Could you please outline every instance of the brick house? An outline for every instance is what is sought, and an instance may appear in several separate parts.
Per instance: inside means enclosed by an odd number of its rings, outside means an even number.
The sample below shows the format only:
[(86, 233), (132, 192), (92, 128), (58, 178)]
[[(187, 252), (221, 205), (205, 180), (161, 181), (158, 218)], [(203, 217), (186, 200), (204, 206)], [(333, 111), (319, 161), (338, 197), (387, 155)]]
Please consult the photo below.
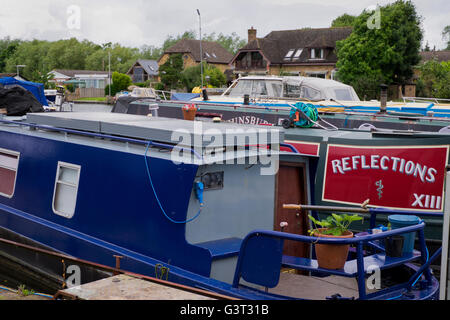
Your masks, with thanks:
[[(158, 61), (158, 65), (160, 66), (165, 63), (171, 54), (182, 54), (185, 69), (192, 66), (198, 65), (200, 62), (200, 40), (188, 39), (182, 39), (175, 44), (167, 49), (163, 54)], [(223, 46), (216, 42), (208, 41), (202, 41), (203, 62), (204, 60), (209, 64), (213, 65), (224, 72), (229, 68), (229, 63), (234, 56), (223, 47)]]
[(263, 38), (257, 38), (257, 30), (252, 27), (248, 32), (248, 41), (247, 45), (240, 49), (232, 59), (230, 64), (234, 67), (235, 74), (300, 75), (332, 79), (336, 68), (337, 57), (335, 51), (336, 41), (342, 40), (348, 37), (352, 31), (351, 27), (319, 28), (315, 29), (309, 28), (295, 30), (275, 31), (271, 32)]

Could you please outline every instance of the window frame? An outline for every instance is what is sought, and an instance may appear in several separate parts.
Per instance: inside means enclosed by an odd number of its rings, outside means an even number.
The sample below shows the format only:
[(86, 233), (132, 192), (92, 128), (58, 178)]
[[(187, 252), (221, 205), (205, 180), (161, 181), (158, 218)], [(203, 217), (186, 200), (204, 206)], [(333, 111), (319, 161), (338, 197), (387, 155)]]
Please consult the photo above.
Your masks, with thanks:
[(297, 49), (289, 49), (284, 58), (284, 60), (291, 60), (292, 56), (293, 56), (296, 50)]
[[(59, 161), (58, 160), (55, 180), (53, 196), (52, 201), (52, 209), (55, 214), (65, 218), (70, 219), (74, 216), (76, 209), (78, 192), (81, 172), (81, 166), (75, 164)], [(68, 186), (75, 187), (75, 192), (74, 196), (75, 200), (75, 205), (73, 209), (73, 212), (67, 213), (56, 210), (55, 205), (55, 198), (58, 184), (62, 184)], [(61, 167), (72, 169), (76, 170), (77, 172), (76, 184), (74, 184), (59, 180), (60, 171)]]
[(17, 175), (19, 167), (20, 156), (20, 152), (15, 151), (6, 149), (0, 148), (0, 153), (2, 153), (13, 156), (17, 156), (17, 167), (14, 169), (10, 167), (5, 166), (0, 164), (0, 167), (8, 170), (15, 171), (14, 183), (13, 187), (12, 194), (10, 195), (0, 192), (0, 196), (10, 199), (14, 197), (17, 179)]

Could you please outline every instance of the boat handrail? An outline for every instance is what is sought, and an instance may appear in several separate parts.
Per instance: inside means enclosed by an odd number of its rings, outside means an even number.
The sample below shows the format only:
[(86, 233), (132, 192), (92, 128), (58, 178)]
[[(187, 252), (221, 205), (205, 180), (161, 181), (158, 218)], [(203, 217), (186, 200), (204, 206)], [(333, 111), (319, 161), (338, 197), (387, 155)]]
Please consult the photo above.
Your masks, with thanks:
[[(401, 228), (384, 231), (379, 233), (369, 234), (351, 238), (330, 238), (310, 236), (296, 234), (276, 231), (270, 231), (261, 229), (255, 230), (249, 233), (246, 238), (250, 238), (254, 236), (264, 235), (265, 236), (283, 239), (286, 240), (303, 242), (315, 244), (319, 243), (322, 244), (335, 244), (356, 245), (360, 242), (365, 242), (383, 239), (391, 236), (423, 230), (425, 227), (425, 222), (423, 221), (418, 224), (410, 226), (406, 226)], [(246, 239), (244, 239), (242, 246), (245, 244)]]
[(370, 216), (369, 228), (376, 228), (376, 221), (377, 215), (385, 215), (389, 214), (404, 215), (415, 215), (421, 217), (432, 217), (443, 218), (444, 214), (443, 212), (422, 211), (393, 209), (382, 207), (368, 207), (367, 202), (359, 207), (349, 207), (327, 206), (295, 204), (284, 204), (283, 207), (285, 209), (298, 210), (309, 210), (313, 212), (313, 216), (317, 219), (317, 214), (314, 213), (317, 211), (332, 212), (330, 211), (339, 212), (356, 213), (369, 214)]
[[(364, 244), (369, 244), (376, 240), (379, 240), (394, 236), (411, 232), (418, 232), (420, 250), (409, 254), (407, 252), (398, 258), (394, 258), (388, 261), (383, 258), (378, 259), (380, 263), (379, 268), (390, 268), (420, 258), (421, 260), (421, 266), (417, 268), (416, 272), (404, 283), (396, 287), (395, 290), (410, 290), (423, 274), (430, 285), (433, 281), (430, 269), (430, 263), (439, 255), (436, 252), (430, 259), (428, 250), (426, 246), (424, 232), (425, 222), (421, 221), (420, 223), (412, 226), (408, 226), (379, 233), (371, 234), (350, 238), (327, 238), (301, 235), (276, 231), (262, 230), (254, 230), (247, 235), (242, 242), (239, 254), (232, 285), (235, 288), (239, 288), (241, 278), (244, 274), (248, 275), (251, 270), (252, 266), (248, 259), (255, 261), (260, 261), (260, 256), (263, 252), (266, 258), (270, 254), (270, 250), (275, 250), (271, 256), (273, 256), (272, 260), (267, 260), (268, 265), (264, 272), (258, 269), (259, 276), (263, 275), (272, 282), (276, 281), (277, 276), (271, 277), (271, 273), (275, 273), (278, 265), (282, 268), (284, 259), (299, 259), (298, 262), (290, 263), (287, 265), (302, 270), (316, 271), (321, 273), (338, 275), (357, 278), (358, 285), (359, 299), (374, 298), (397, 293), (393, 293), (389, 288), (381, 290), (375, 293), (366, 294), (366, 289), (365, 278), (366, 272)], [(318, 267), (311, 263), (312, 259), (284, 256), (282, 253), (282, 245), (284, 240), (301, 242), (313, 244), (321, 243), (325, 244), (344, 245), (356, 245), (356, 259), (352, 262), (350, 262), (349, 269), (331, 270)], [(395, 299), (401, 297), (403, 293), (398, 296), (392, 296), (388, 300)], [(261, 241), (260, 246), (255, 244)], [(367, 261), (371, 261), (369, 256)], [(257, 268), (262, 268), (259, 264)]]
[[(405, 102), (406, 104), (408, 100), (409, 101), (413, 103), (418, 102), (433, 102), (437, 104), (444, 103), (450, 103), (450, 99), (441, 98), (429, 97), (403, 97), (404, 104)], [(443, 102), (440, 102), (441, 101)]]

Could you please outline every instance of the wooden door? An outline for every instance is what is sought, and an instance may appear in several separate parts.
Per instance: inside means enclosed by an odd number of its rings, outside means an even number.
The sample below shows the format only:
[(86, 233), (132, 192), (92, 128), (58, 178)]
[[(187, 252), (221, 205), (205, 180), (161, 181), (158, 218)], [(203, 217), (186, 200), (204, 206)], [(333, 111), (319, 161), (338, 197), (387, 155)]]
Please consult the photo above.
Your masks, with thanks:
[[(296, 163), (280, 163), (277, 181), (276, 195), (277, 201), (274, 230), (281, 231), (280, 222), (287, 222), (288, 226), (283, 229), (284, 232), (306, 235), (309, 227), (307, 213), (305, 212), (283, 209), (283, 204), (306, 204), (307, 198), (306, 194), (307, 186), (306, 182), (305, 165)], [(285, 241), (283, 254), (287, 255), (301, 257), (309, 257), (309, 245), (305, 243), (289, 241)]]

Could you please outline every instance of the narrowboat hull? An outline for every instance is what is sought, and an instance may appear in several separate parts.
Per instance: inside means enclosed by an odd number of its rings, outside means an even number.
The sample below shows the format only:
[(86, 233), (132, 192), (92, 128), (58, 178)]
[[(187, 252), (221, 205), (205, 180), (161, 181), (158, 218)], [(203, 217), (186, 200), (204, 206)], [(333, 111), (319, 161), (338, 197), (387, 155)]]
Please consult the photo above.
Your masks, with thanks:
[[(65, 254), (111, 267), (115, 266), (115, 256), (122, 256), (121, 269), (136, 273), (158, 277), (156, 266), (163, 266), (169, 270), (168, 280), (238, 298), (249, 299), (283, 299), (290, 298), (257, 289), (274, 284), (265, 281), (277, 280), (278, 268), (283, 265), (280, 247), (286, 237), (294, 241), (309, 244), (316, 240), (302, 234), (294, 236), (291, 232), (304, 222), (296, 220), (283, 232), (277, 231), (285, 216), (279, 206), (290, 200), (281, 198), (283, 183), (277, 175), (278, 170), (299, 169), (303, 176), (301, 183), (302, 201), (315, 203), (325, 184), (315, 182), (326, 172), (326, 154), (329, 144), (350, 144), (346, 137), (317, 136), (314, 128), (310, 137), (296, 138), (319, 145), (318, 155), (302, 153), (289, 143), (290, 134), (305, 135), (295, 130), (286, 132), (272, 127), (270, 139), (256, 145), (272, 145), (269, 157), (278, 156), (273, 163), (277, 170), (269, 174), (261, 174), (267, 165), (267, 148), (248, 149), (249, 141), (238, 139), (263, 128), (224, 124), (202, 123), (171, 119), (109, 114), (54, 113), (40, 115), (28, 115), (26, 121), (0, 120), (0, 158), (4, 176), (13, 177), (0, 185), (0, 227), (37, 244)], [(441, 138), (426, 138), (414, 143), (435, 145), (445, 156), (438, 158), (440, 173), (448, 162), (448, 141)], [(437, 291), (436, 280), (427, 274), (428, 284), (425, 289), (416, 289), (404, 299), (433, 299)], [(368, 144), (399, 147), (398, 139), (374, 139), (369, 132), (354, 143), (362, 148)], [(264, 269), (259, 280), (254, 283), (248, 273), (262, 257), (275, 262)], [(222, 143), (210, 149), (211, 137), (221, 129), (228, 129), (239, 138), (230, 142), (222, 135)], [(215, 152), (225, 147), (231, 147), (232, 152), (223, 163), (215, 157)], [(421, 258), (424, 264), (425, 242), (421, 241), (422, 253), (412, 256), (405, 256), (403, 262)], [(360, 298), (390, 298), (403, 286), (383, 295), (361, 295)], [(301, 246), (289, 252), (301, 252), (300, 259), (311, 259), (310, 253)], [(174, 151), (187, 151), (189, 157), (174, 162)], [(275, 240), (261, 239), (247, 247), (250, 238), (263, 235)], [(190, 143), (175, 145), (187, 131)], [(344, 271), (341, 275), (361, 278), (359, 266), (357, 273)], [(255, 284), (249, 287), (239, 284), (240, 276)], [(260, 248), (261, 243), (275, 250), (273, 256)], [(280, 146), (290, 148), (292, 152), (276, 151)], [(195, 128), (200, 125), (207, 126), (199, 135)], [(401, 145), (411, 145), (411, 140), (404, 140)], [(204, 183), (205, 190), (199, 189), (199, 182)], [(435, 208), (427, 208), (432, 212), (440, 212)], [(415, 229), (423, 232), (423, 224)], [(250, 163), (253, 158), (262, 161)], [(311, 268), (300, 264), (298, 268)], [(392, 267), (381, 262), (382, 267)], [(423, 207), (418, 214), (427, 210)]]

